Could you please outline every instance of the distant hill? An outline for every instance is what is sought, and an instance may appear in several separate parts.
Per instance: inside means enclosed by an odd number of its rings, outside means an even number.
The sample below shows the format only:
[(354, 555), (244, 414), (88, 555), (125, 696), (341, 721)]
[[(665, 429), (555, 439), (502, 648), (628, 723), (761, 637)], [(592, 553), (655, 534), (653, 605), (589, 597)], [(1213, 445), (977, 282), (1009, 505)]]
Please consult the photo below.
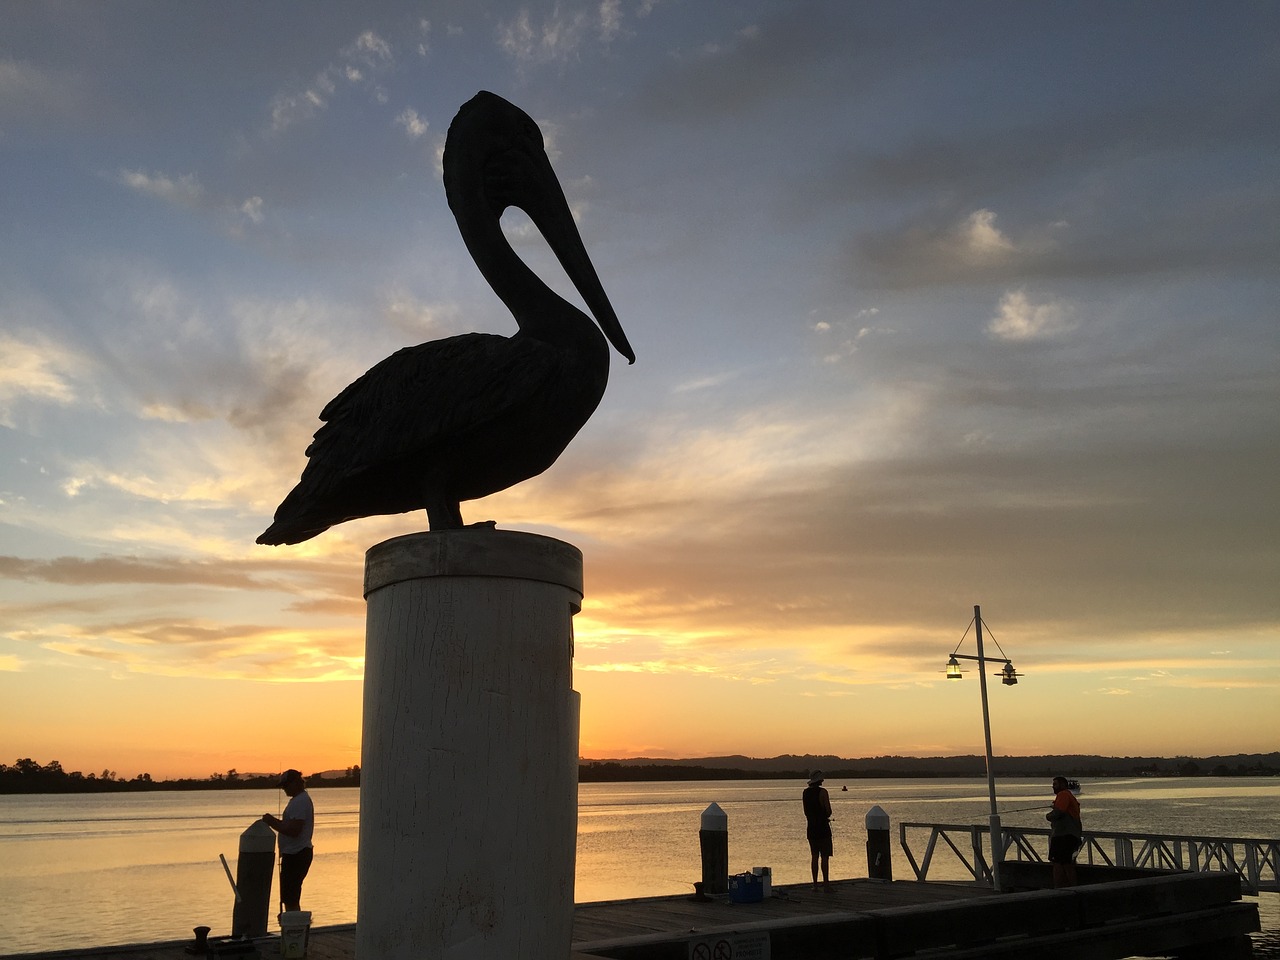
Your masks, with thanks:
[[(926, 757), (883, 756), (864, 758), (843, 758), (831, 755), (783, 755), (765, 759), (737, 755), (682, 759), (660, 758), (581, 759), (580, 777), (583, 781), (616, 780), (802, 778), (819, 769), (830, 779), (986, 776), (985, 760), (982, 756)], [(1072, 777), (1173, 776), (1280, 776), (1280, 752), (1200, 757), (1110, 757), (1090, 755), (1001, 756), (993, 759), (999, 776), (1051, 777), (1059, 774)]]

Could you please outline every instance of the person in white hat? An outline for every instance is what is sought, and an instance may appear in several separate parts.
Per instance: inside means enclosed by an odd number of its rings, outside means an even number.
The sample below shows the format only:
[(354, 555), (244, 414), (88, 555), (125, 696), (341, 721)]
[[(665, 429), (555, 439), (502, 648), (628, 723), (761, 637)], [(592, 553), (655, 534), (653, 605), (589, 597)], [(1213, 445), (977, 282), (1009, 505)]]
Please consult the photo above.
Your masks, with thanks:
[(829, 859), (833, 854), (833, 841), (830, 821), (832, 810), (828, 792), (821, 785), (825, 779), (820, 771), (814, 771), (802, 796), (803, 809), (807, 822), (807, 836), (811, 853), (811, 870), (814, 890), (818, 889), (818, 873), (821, 868), (823, 890), (830, 890), (829, 875)]

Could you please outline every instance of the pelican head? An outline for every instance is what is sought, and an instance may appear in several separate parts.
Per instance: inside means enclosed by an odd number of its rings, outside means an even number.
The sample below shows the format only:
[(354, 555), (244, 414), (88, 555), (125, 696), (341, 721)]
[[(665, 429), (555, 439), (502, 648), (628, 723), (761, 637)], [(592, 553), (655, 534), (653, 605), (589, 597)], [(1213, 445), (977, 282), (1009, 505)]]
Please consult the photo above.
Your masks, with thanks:
[[(490, 284), (508, 304), (522, 329), (529, 330), (530, 317), (522, 317), (518, 308), (524, 291), (510, 280), (511, 260), (493, 255), (497, 244), (509, 252), (510, 246), (501, 234), (500, 217), (509, 206), (523, 210), (542, 233), (610, 343), (632, 364), (636, 358), (586, 251), (561, 186), (548, 159), (539, 127), (524, 111), (493, 93), (482, 91), (461, 107), (449, 128), (443, 160), (443, 173), (446, 195), (469, 251)], [(519, 291), (509, 299), (503, 290)]]

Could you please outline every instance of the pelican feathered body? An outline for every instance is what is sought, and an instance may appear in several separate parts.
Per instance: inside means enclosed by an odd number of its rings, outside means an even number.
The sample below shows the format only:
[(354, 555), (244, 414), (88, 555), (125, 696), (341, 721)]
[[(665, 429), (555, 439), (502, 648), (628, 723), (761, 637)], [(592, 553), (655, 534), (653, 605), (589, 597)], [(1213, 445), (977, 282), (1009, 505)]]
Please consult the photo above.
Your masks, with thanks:
[[(277, 509), (274, 523), (256, 541), (267, 544), (298, 543), (348, 519), (426, 509), (431, 530), (462, 527), (459, 502), (486, 496), (543, 472), (553, 463), (597, 407), (607, 383), (610, 343), (632, 363), (635, 357), (589, 259), (534, 122), (523, 111), (494, 94), (482, 92), (462, 107), (449, 128), (444, 158), (445, 191), (465, 244), (483, 275), (514, 316), (519, 330), (512, 338), (475, 332), (404, 348), (373, 367), (324, 406), (301, 479)], [(553, 292), (517, 257), (501, 231), (500, 216), (509, 205), (523, 209), (549, 242), (596, 321)]]

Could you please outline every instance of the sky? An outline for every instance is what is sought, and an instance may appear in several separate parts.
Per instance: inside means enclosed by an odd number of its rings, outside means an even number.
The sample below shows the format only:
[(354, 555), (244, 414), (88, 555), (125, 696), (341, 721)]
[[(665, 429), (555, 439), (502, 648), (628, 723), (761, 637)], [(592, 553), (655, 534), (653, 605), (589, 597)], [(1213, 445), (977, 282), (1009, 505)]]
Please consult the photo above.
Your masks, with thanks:
[[(1014, 660), (1022, 682), (990, 689), (996, 754), (1203, 755), (1280, 750), (1280, 322), (1280, 123), (1280, 7), (1273, 4), (606, 0), (587, 2), (0, 2), (0, 66), (0, 763), (22, 758), (132, 777), (347, 767), (360, 761), (364, 550), (387, 538), (426, 529), (424, 513), (352, 521), (294, 548), (253, 543), (299, 475), (323, 404), (372, 365), (403, 346), (466, 332), (515, 333), (514, 322), (469, 259), (444, 198), (439, 158), (455, 110), (481, 88), (505, 96), (537, 120), (595, 266), (638, 358), (632, 367), (615, 354), (603, 403), (556, 464), (537, 478), (462, 508), (464, 519), (557, 537), (584, 551), (586, 601), (574, 625), (584, 758), (981, 753), (979, 684), (942, 675), (952, 650), (974, 655), (973, 606), (981, 605), (989, 653)], [(516, 251), (557, 290), (578, 299), (526, 217), (509, 210), (502, 223)]]

